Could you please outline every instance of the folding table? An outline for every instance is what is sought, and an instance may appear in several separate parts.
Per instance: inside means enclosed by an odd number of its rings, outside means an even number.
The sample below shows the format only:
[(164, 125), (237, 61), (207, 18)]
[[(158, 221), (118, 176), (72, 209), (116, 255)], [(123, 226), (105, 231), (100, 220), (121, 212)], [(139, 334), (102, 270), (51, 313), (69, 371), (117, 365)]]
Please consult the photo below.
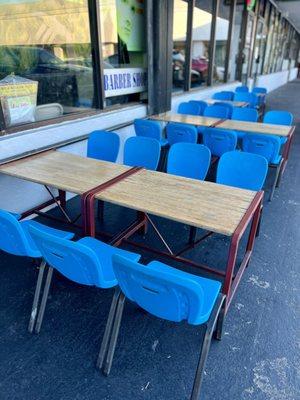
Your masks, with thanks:
[[(223, 293), (227, 295), (226, 302), (226, 312), (228, 308), (252, 253), (254, 242), (259, 220), (263, 196), (263, 192), (255, 192), (208, 182), (189, 179), (168, 174), (141, 169), (134, 174), (125, 178), (95, 194), (93, 198), (139, 211), (138, 218), (129, 226), (111, 240), (111, 244), (118, 245), (124, 240), (131, 244), (145, 249), (191, 266), (198, 267), (223, 279)], [(182, 257), (183, 253), (213, 233), (218, 233), (231, 237), (231, 241), (225, 273), (219, 269), (202, 265)], [(209, 231), (192, 245), (188, 245), (183, 249), (175, 254), (154, 224), (149, 214), (158, 216)], [(136, 225), (144, 218), (151, 224), (168, 251), (164, 252), (127, 240), (136, 230)], [(249, 224), (251, 224), (245, 255), (236, 273), (234, 272), (240, 240)], [(89, 221), (94, 220), (94, 207), (92, 201), (88, 206), (87, 211)], [(94, 227), (91, 223), (89, 235), (95, 235)]]
[[(26, 180), (43, 185), (51, 196), (51, 200), (23, 213), (23, 218), (34, 213), (49, 216), (39, 211), (49, 205), (56, 203), (69, 223), (75, 223), (75, 221), (71, 221), (65, 210), (66, 201), (65, 197), (67, 191), (81, 196), (82, 202), (81, 202), (83, 225), (83, 233), (86, 234), (87, 227), (86, 212), (86, 203), (90, 194), (95, 190), (99, 191), (99, 185), (104, 187), (117, 181), (123, 177), (129, 174), (135, 173), (136, 168), (131, 168), (126, 166), (97, 160), (68, 153), (51, 150), (23, 158), (16, 161), (9, 162), (0, 166), (0, 173)], [(58, 198), (52, 193), (51, 188), (59, 189), (59, 194)], [(137, 228), (138, 229), (143, 225), (143, 220)]]

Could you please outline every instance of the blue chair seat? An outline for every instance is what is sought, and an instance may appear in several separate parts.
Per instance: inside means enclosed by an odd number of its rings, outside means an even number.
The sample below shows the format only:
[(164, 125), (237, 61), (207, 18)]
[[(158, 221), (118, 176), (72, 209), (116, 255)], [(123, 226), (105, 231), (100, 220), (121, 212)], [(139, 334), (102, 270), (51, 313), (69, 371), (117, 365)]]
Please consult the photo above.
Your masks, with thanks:
[(84, 237), (76, 242), (93, 250), (102, 265), (106, 267), (102, 269), (105, 284), (100, 287), (105, 288), (110, 288), (116, 286), (118, 283), (116, 279), (113, 271), (112, 260), (112, 255), (117, 254), (133, 261), (138, 262), (141, 256), (138, 254), (134, 253), (109, 245), (94, 238), (90, 237)]
[[(169, 266), (161, 262), (157, 261), (153, 261), (148, 264), (146, 268), (150, 266), (153, 271), (159, 272), (166, 273), (175, 278), (180, 282), (181, 279), (190, 279), (191, 283), (199, 285), (199, 291), (203, 291), (203, 302), (202, 307), (200, 307), (196, 315), (193, 316), (193, 321), (189, 321), (189, 323), (195, 325), (199, 325), (205, 323), (208, 319), (211, 313), (221, 288), (221, 283), (218, 281), (191, 274)], [(152, 309), (150, 312), (153, 313)]]
[(27, 220), (25, 221), (21, 221), (20, 224), (25, 234), (28, 241), (29, 247), (30, 245), (30, 253), (32, 253), (28, 256), (35, 258), (40, 258), (41, 254), (36, 245), (29, 231), (29, 227), (35, 227), (44, 233), (47, 233), (55, 236), (59, 238), (70, 240), (74, 237), (74, 233), (60, 230), (47, 226), (32, 220)]

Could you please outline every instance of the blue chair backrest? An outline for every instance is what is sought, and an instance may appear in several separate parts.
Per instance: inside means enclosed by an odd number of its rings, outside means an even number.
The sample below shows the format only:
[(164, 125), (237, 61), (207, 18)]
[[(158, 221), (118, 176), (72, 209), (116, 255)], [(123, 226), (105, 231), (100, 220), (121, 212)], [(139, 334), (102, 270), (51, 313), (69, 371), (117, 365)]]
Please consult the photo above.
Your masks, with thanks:
[(31, 235), (36, 245), (46, 262), (52, 267), (57, 270), (63, 275), (69, 279), (80, 284), (89, 285), (93, 285), (99, 287), (105, 287), (106, 283), (101, 265), (98, 257), (92, 249), (79, 243), (57, 237), (48, 233), (44, 232), (32, 226), (29, 229)]
[(28, 243), (28, 240), (19, 222), (14, 215), (4, 210), (0, 210), (0, 249), (7, 253), (19, 256), (30, 256), (30, 247)]
[(235, 131), (215, 128), (206, 128), (203, 132), (203, 141), (204, 145), (210, 149), (212, 155), (219, 157), (226, 152), (231, 151), (235, 149), (237, 144), (237, 135)]
[(98, 130), (91, 133), (88, 138), (87, 153), (87, 157), (94, 158), (100, 160), (114, 162), (116, 161), (118, 155), (120, 144), (120, 139), (118, 134), (114, 132), (110, 132), (102, 130)]
[(189, 101), (189, 103), (196, 104), (200, 107), (200, 114), (198, 115), (203, 115), (204, 109), (208, 106), (206, 102), (201, 100), (193, 100)]
[(268, 170), (268, 162), (263, 156), (256, 154), (239, 151), (233, 151), (223, 154), (219, 161), (217, 172), (217, 177), (216, 182), (221, 184), (257, 191), (262, 189)]
[(243, 92), (249, 92), (249, 88), (245, 85), (241, 85), (243, 86), (236, 87), (235, 91), (236, 93)]
[(281, 145), (281, 141), (279, 137), (270, 135), (256, 134), (246, 134), (243, 138), (243, 150), (247, 152), (252, 153), (259, 154), (265, 157), (269, 163), (277, 163), (278, 158), (280, 151)]
[(221, 102), (221, 101), (216, 104), (219, 106), (220, 106), (224, 107), (228, 109), (228, 119), (231, 119), (233, 110), (233, 105), (229, 103), (225, 102)]
[(155, 268), (150, 265), (145, 266), (118, 255), (113, 255), (113, 268), (121, 289), (127, 298), (136, 303), (146, 311), (160, 318), (175, 322), (186, 320), (191, 324), (196, 323), (200, 310), (205, 313), (204, 289), (202, 288), (201, 284), (191, 279), (190, 274), (182, 274), (179, 279), (176, 270), (172, 272), (173, 268), (168, 267), (164, 268)]
[(269, 111), (264, 115), (263, 122), (266, 123), (282, 125), (286, 125), (288, 126), (292, 125), (293, 121), (293, 116), (290, 112), (274, 110), (275, 111)]
[(263, 87), (255, 87), (252, 89), (252, 93), (260, 93), (267, 94), (267, 89)]
[(257, 95), (253, 93), (243, 92), (239, 92), (234, 94), (234, 101), (238, 101), (245, 102), (249, 103), (249, 106), (253, 108), (255, 108), (258, 104), (258, 97)]
[(229, 117), (229, 109), (226, 107), (219, 105), (215, 104), (217, 105), (208, 106), (204, 111), (203, 116), (208, 117), (213, 117), (217, 118), (228, 119)]
[(207, 174), (209, 168), (211, 157), (211, 153), (209, 149), (205, 146), (200, 144), (188, 143), (177, 143), (170, 147), (168, 156), (167, 169), (168, 173), (194, 179), (204, 180)]
[(197, 143), (198, 135), (196, 127), (195, 127), (191, 125), (179, 123), (169, 123), (166, 128), (167, 136), (168, 141), (170, 145), (180, 142)]
[(243, 107), (234, 107), (233, 110), (231, 118), (232, 120), (236, 120), (253, 122), (257, 122), (258, 118), (258, 112), (257, 110), (253, 108)]
[(184, 102), (180, 104), (179, 104), (177, 113), (181, 114), (196, 115), (200, 115), (201, 113), (201, 108), (199, 104), (195, 103), (188, 102)]
[(159, 141), (161, 141), (162, 137), (163, 128), (162, 124), (158, 121), (154, 121), (145, 119), (135, 119), (134, 123), (134, 127), (136, 135), (137, 136), (149, 137), (155, 139)]
[(234, 94), (234, 92), (228, 91), (221, 91), (213, 94), (212, 98), (218, 100), (229, 100), (229, 101), (233, 100)]
[(158, 140), (146, 137), (138, 136), (134, 136), (127, 139), (124, 146), (124, 164), (128, 166), (132, 166), (143, 167), (150, 170), (155, 170), (157, 169), (160, 157), (161, 146)]

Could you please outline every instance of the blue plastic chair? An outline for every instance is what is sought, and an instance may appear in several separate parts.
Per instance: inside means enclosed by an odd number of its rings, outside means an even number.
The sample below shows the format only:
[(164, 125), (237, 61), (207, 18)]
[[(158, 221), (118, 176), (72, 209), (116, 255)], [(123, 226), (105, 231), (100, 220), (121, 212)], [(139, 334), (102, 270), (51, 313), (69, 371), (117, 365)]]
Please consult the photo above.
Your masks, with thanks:
[(237, 135), (235, 131), (216, 128), (206, 128), (203, 133), (203, 141), (204, 145), (210, 149), (212, 155), (219, 157), (225, 153), (231, 151), (235, 149), (237, 144)]
[(219, 106), (220, 106), (224, 107), (228, 109), (228, 119), (231, 119), (233, 111), (233, 107), (234, 108), (232, 104), (231, 103), (225, 102), (223, 102), (221, 101), (216, 104)]
[(180, 104), (179, 104), (177, 113), (178, 112), (179, 114), (196, 115), (201, 115), (201, 106), (198, 104), (194, 102), (184, 102)]
[(205, 101), (199, 100), (192, 100), (190, 101), (189, 102), (189, 103), (196, 104), (200, 107), (200, 114), (198, 115), (203, 115), (203, 113), (205, 109), (208, 105)]
[[(265, 103), (267, 91), (267, 89), (263, 87), (255, 87), (252, 89), (252, 93), (257, 94), (261, 95), (259, 97), (258, 95), (258, 104), (263, 106)], [(262, 93), (263, 96), (261, 96)]]
[(101, 130), (91, 132), (88, 138), (87, 151), (87, 157), (93, 158), (104, 161), (115, 162), (117, 158), (120, 146), (120, 139), (118, 133)]
[(204, 180), (207, 174), (210, 164), (211, 157), (211, 153), (209, 149), (205, 146), (200, 144), (188, 143), (177, 143), (170, 147), (168, 158), (167, 168), (167, 172), (171, 174), (185, 177), (195, 179)]
[(249, 88), (245, 85), (241, 85), (243, 86), (236, 87), (235, 92), (236, 93), (245, 92), (249, 92)]
[[(290, 112), (278, 110), (271, 110), (273, 111), (269, 111), (264, 115), (263, 122), (266, 123), (280, 125), (284, 125), (291, 126), (293, 122), (293, 116)], [(281, 140), (281, 144), (285, 144), (287, 140), (287, 138), (285, 137), (281, 137), (280, 140)]]
[(135, 119), (134, 123), (134, 127), (136, 135), (136, 136), (140, 136), (147, 137), (158, 140), (161, 145), (162, 146), (166, 146), (168, 143), (167, 139), (163, 138), (162, 133), (163, 135), (163, 128), (162, 124), (158, 121), (154, 121), (146, 119)]
[(269, 201), (272, 201), (275, 189), (278, 184), (278, 181), (282, 163), (283, 160), (280, 154), (281, 142), (280, 138), (276, 136), (259, 134), (246, 134), (243, 139), (243, 150), (249, 153), (253, 153), (258, 154), (266, 158), (266, 159), (270, 165), (275, 167), (276, 171), (275, 176), (270, 194)]
[[(33, 220), (18, 221), (18, 214), (13, 214), (3, 210), (0, 210), (0, 249), (3, 251), (16, 256), (23, 256), (35, 259), (41, 259), (42, 255), (32, 238), (29, 231), (31, 227), (38, 228), (42, 234), (50, 233), (51, 234), (59, 239), (69, 240), (73, 238), (74, 234), (70, 232), (63, 231), (55, 229), (39, 223)], [(43, 260), (40, 265), (38, 278), (36, 287), (31, 315), (29, 325), (29, 331), (32, 332), (35, 324), (42, 280), (46, 263)]]
[(150, 170), (155, 170), (157, 169), (160, 157), (161, 146), (158, 140), (147, 137), (138, 136), (134, 136), (127, 139), (124, 146), (124, 164), (128, 166), (134, 166), (143, 167)]
[(224, 119), (228, 119), (229, 117), (229, 110), (228, 108), (221, 105), (215, 104), (217, 105), (208, 106), (204, 111), (203, 116), (207, 117), (211, 117)]
[(221, 91), (213, 94), (212, 98), (218, 100), (227, 100), (232, 101), (234, 96), (234, 92), (228, 91)]
[(43, 319), (54, 269), (58, 271), (64, 276), (72, 281), (83, 285), (94, 286), (105, 289), (117, 286), (118, 282), (115, 276), (112, 265), (112, 255), (118, 254), (137, 262), (140, 258), (140, 255), (123, 250), (109, 245), (91, 237), (86, 237), (75, 242), (47, 233), (35, 226), (30, 226), (29, 231), (35, 244), (48, 266), (48, 271), (36, 327), (36, 332), (39, 333)]
[(293, 122), (293, 115), (289, 112), (285, 111), (273, 110), (274, 111), (269, 111), (265, 113), (263, 120), (264, 124), (265, 123), (280, 125), (284, 125), (291, 126)]
[(267, 89), (263, 87), (255, 87), (252, 89), (252, 93), (258, 93), (267, 94)]
[(241, 107), (234, 107), (231, 119), (233, 120), (246, 121), (253, 122), (257, 122), (258, 120), (258, 112), (257, 110), (253, 108)]
[(258, 101), (258, 97), (257, 95), (253, 93), (243, 92), (236, 92), (234, 96), (234, 101), (248, 102), (248, 107), (250, 107), (255, 108), (259, 106)]
[[(257, 110), (253, 108), (243, 107), (234, 107), (233, 110), (231, 118), (233, 120), (256, 122), (258, 121), (258, 112)], [(242, 138), (244, 137), (246, 133), (245, 132), (237, 131), (238, 138)]]
[(167, 136), (170, 145), (180, 142), (197, 143), (197, 130), (194, 126), (186, 124), (180, 123), (169, 123), (166, 128)]
[(223, 154), (219, 161), (216, 181), (217, 183), (250, 190), (257, 191), (261, 190), (264, 184), (266, 178), (268, 167), (268, 163), (265, 157), (257, 154), (250, 153), (239, 151), (232, 151)]
[(113, 259), (113, 268), (122, 292), (120, 296), (107, 354), (99, 366), (103, 368), (103, 372), (107, 377), (111, 368), (126, 298), (138, 305), (149, 313), (159, 318), (177, 323), (184, 321), (191, 325), (198, 326), (205, 323), (205, 335), (201, 347), (198, 365), (195, 376), (191, 399), (199, 399), (203, 373), (214, 329), (216, 326), (216, 338), (220, 340), (222, 331), (224, 296), (220, 294), (221, 284), (217, 281), (193, 275), (179, 270), (157, 261), (150, 262), (146, 267), (138, 263), (117, 255)]

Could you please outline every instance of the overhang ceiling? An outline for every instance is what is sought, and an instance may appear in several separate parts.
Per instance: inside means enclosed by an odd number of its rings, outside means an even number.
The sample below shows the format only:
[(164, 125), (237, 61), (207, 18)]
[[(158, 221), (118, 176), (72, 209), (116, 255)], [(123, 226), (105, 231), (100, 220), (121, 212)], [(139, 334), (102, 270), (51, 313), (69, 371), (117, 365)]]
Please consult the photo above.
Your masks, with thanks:
[(275, 1), (281, 11), (282, 11), (283, 15), (293, 23), (298, 32), (300, 32), (300, 0), (285, 0), (283, 1)]

